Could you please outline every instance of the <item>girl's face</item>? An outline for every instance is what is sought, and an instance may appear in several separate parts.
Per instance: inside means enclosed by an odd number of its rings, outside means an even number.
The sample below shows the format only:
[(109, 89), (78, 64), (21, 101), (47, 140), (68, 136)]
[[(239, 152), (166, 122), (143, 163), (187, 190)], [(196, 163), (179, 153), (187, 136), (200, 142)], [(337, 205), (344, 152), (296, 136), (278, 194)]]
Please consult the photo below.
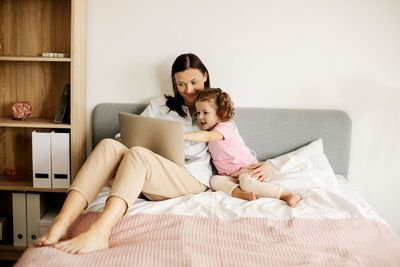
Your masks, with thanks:
[(204, 84), (207, 80), (207, 72), (203, 75), (200, 70), (191, 68), (184, 71), (175, 73), (174, 75), (175, 83), (179, 92), (184, 99), (185, 105), (189, 107), (194, 107), (195, 101), (198, 93), (204, 89)]
[(213, 100), (207, 100), (205, 101), (200, 101), (196, 102), (197, 118), (198, 122), (202, 129), (203, 130), (210, 130), (216, 126), (221, 121), (217, 114), (217, 107)]

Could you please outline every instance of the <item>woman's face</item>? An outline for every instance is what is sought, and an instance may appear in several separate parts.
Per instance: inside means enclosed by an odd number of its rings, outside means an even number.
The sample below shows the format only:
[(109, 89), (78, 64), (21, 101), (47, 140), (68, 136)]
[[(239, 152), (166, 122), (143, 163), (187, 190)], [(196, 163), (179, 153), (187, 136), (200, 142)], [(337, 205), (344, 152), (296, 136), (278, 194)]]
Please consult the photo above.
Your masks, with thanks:
[(177, 88), (180, 94), (184, 99), (185, 105), (189, 107), (194, 107), (195, 101), (198, 93), (204, 89), (204, 84), (207, 80), (207, 72), (203, 75), (200, 70), (191, 68), (184, 71), (175, 73), (174, 77)]

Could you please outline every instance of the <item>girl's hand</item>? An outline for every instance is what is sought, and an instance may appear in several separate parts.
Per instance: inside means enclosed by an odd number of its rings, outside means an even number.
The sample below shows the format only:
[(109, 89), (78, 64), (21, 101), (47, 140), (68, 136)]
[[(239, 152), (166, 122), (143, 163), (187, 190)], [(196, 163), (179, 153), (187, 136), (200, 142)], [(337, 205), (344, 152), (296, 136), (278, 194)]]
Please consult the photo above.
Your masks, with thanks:
[(250, 171), (248, 173), (250, 174), (252, 178), (256, 178), (258, 180), (262, 182), (266, 179), (271, 172), (271, 167), (270, 163), (266, 161), (267, 162), (260, 162), (254, 165), (248, 167), (246, 168)]

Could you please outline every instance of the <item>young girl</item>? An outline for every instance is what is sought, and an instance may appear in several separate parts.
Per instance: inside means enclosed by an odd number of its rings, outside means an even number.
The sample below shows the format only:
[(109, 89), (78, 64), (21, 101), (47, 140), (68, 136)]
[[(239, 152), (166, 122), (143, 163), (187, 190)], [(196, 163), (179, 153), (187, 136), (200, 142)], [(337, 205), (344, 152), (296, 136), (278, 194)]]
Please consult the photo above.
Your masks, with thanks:
[(203, 131), (188, 133), (184, 135), (185, 141), (202, 142), (209, 142), (208, 149), (219, 175), (212, 178), (210, 182), (212, 189), (216, 191), (223, 191), (229, 195), (232, 195), (232, 191), (240, 185), (240, 188), (247, 193), (238, 197), (249, 200), (254, 200), (256, 196), (274, 198), (280, 199), (286, 201), (290, 207), (295, 207), (301, 199), (300, 195), (294, 194), (287, 192), (282, 188), (251, 177), (248, 171), (247, 167), (258, 163), (257, 159), (250, 153), (234, 128), (234, 124), (231, 120), (234, 115), (234, 109), (233, 104), (228, 94), (217, 88), (208, 88), (200, 92), (195, 103), (197, 114), (197, 119)]

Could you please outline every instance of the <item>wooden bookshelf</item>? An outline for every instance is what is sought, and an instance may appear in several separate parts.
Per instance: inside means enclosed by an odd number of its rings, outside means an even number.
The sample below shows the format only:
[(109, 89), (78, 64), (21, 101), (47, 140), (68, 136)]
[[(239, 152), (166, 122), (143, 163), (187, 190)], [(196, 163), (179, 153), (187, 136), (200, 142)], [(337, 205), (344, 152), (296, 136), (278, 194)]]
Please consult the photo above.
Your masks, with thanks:
[[(32, 184), (32, 144), (31, 135), (32, 131), (62, 129), (70, 133), (70, 159), (71, 179), (72, 181), (86, 158), (86, 43), (87, 21), (87, 0), (1, 0), (0, 5), (0, 38), (2, 38), (0, 52), (0, 202), (0, 216), (8, 217), (10, 226), (6, 229), (12, 233), (12, 208), (11, 193), (15, 191), (30, 192), (38, 192), (42, 194), (56, 194), (65, 193), (67, 189), (34, 188)], [(54, 120), (64, 86), (67, 82), (71, 85), (70, 106), (70, 123), (55, 124)], [(32, 107), (32, 115), (26, 120), (12, 120), (10, 110), (12, 104), (17, 101), (28, 101)], [(12, 247), (12, 239), (8, 245), (0, 245), (0, 260), (16, 260), (26, 247)], [(53, 57), (43, 57), (41, 53), (68, 53), (70, 57), (59, 58)], [(10, 168), (24, 173), (12, 180), (9, 174)]]
[(25, 120), (13, 120), (12, 118), (8, 117), (0, 117), (0, 127), (10, 127), (31, 128), (45, 128), (66, 129), (70, 129), (72, 125), (64, 123), (58, 124), (53, 122), (53, 119), (43, 118), (29, 118)]
[(17, 261), (22, 254), (26, 248), (27, 247), (23, 247), (8, 245), (0, 245), (0, 259), (10, 261)]
[(71, 59), (69, 58), (64, 58), (46, 57), (36, 57), (18, 56), (0, 56), (0, 61), (18, 61), (25, 62), (23, 61), (30, 62), (28, 61), (37, 62), (71, 62)]
[(20, 177), (16, 178), (13, 180), (8, 176), (0, 176), (0, 190), (5, 191), (13, 191), (34, 192), (52, 192), (63, 193), (67, 192), (67, 189), (42, 188), (37, 188), (33, 187), (32, 176)]

